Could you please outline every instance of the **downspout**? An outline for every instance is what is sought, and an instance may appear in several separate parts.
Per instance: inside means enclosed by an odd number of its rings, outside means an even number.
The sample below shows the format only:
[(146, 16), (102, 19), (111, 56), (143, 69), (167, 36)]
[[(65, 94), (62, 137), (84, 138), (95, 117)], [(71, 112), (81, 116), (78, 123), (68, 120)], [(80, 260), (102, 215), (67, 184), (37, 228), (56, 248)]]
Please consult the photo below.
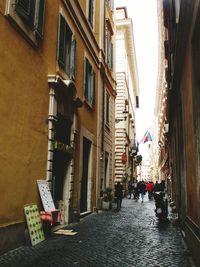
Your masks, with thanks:
[(53, 88), (50, 88), (50, 94), (49, 92), (50, 97), (49, 101), (49, 105), (48, 124), (48, 144), (47, 163), (47, 168), (46, 179), (49, 183), (50, 190), (52, 190), (53, 186), (52, 184), (53, 182), (53, 149), (54, 133), (54, 129), (53, 122), (56, 121), (56, 117), (54, 113), (55, 107), (55, 92)]
[[(102, 79), (103, 77), (102, 88), (103, 92), (102, 93), (102, 128), (101, 145), (101, 150), (102, 166), (103, 164), (102, 168), (104, 169), (105, 158), (104, 155), (104, 134), (105, 116), (105, 69), (103, 68)], [(104, 1), (104, 29), (103, 36), (104, 34), (103, 43), (103, 47), (105, 53), (105, 48), (106, 30), (106, 1)], [(101, 185), (100, 192), (103, 188), (102, 189), (104, 178), (104, 177), (101, 177)], [(104, 170), (103, 173), (102, 175), (104, 175)], [(101, 66), (103, 67), (103, 65)]]

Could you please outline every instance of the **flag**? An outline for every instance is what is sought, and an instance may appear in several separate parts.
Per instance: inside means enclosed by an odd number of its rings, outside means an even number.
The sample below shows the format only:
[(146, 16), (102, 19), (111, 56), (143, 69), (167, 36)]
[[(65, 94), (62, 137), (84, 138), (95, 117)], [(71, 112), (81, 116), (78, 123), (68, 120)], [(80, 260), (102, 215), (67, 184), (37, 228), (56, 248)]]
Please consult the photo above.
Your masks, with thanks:
[(153, 140), (152, 139), (150, 132), (149, 130), (146, 135), (143, 139), (143, 143), (145, 143)]
[(147, 130), (144, 135), (140, 142), (139, 143), (139, 144), (142, 143), (146, 136), (148, 132), (148, 130)]

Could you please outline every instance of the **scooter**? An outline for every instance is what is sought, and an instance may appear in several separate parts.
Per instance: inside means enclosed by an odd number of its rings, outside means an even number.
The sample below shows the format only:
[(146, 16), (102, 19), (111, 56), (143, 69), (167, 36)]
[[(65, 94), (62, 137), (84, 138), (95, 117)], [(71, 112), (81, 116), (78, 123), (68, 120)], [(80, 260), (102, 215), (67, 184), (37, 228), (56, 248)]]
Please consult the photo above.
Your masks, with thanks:
[(149, 191), (148, 194), (148, 198), (149, 200), (153, 200), (154, 195), (152, 191)]
[(156, 217), (158, 217), (160, 219), (166, 219), (168, 216), (168, 201), (166, 197), (165, 198), (165, 193), (163, 192), (155, 192), (154, 195), (155, 204), (156, 208), (155, 211)]

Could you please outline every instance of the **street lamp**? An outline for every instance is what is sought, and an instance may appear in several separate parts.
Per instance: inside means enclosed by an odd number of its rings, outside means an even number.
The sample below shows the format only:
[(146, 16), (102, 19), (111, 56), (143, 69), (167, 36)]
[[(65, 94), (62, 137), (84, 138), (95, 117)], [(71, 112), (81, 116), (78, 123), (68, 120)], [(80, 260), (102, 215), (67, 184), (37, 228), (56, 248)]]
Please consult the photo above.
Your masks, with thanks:
[(117, 118), (115, 119), (115, 123), (119, 123), (121, 121), (126, 121), (128, 112), (129, 111), (125, 109), (127, 108), (125, 108), (122, 113), (123, 113), (123, 118), (119, 118), (121, 119)]

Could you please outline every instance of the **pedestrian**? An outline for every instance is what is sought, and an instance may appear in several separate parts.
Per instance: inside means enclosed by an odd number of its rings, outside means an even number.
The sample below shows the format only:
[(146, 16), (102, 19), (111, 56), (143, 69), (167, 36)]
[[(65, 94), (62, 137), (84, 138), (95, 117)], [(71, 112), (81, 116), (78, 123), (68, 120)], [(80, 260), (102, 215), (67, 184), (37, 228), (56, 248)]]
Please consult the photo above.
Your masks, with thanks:
[(138, 182), (136, 178), (133, 183), (133, 191), (134, 199), (138, 200), (139, 196), (139, 191), (137, 190), (139, 190), (138, 186)]
[(148, 194), (149, 201), (151, 198), (152, 200), (153, 194), (153, 189), (154, 185), (153, 182), (149, 182), (151, 181), (147, 182), (146, 187)]
[(132, 181), (129, 181), (128, 184), (128, 198), (131, 199), (133, 189), (132, 188)]
[(156, 181), (154, 188), (154, 192), (159, 192), (160, 190), (160, 184), (159, 186), (158, 181)]
[(160, 191), (164, 192), (165, 190), (165, 180), (162, 180), (160, 184)]
[(123, 187), (120, 182), (117, 182), (116, 186), (115, 187), (115, 196), (117, 200), (117, 210), (120, 210), (121, 208), (122, 201), (123, 195)]
[(146, 185), (144, 181), (142, 180), (139, 184), (139, 192), (141, 196), (142, 202), (143, 204), (144, 200), (144, 196), (146, 192)]

